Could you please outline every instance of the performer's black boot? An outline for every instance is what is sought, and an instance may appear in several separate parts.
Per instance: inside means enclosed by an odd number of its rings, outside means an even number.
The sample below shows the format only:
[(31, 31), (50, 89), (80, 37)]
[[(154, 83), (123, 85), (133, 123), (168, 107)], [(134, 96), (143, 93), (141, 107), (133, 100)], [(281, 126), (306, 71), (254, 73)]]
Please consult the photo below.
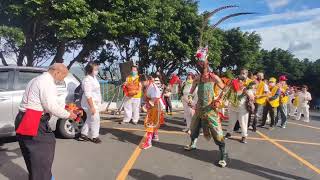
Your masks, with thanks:
[(195, 150), (196, 148), (197, 138), (193, 139), (192, 138), (190, 145), (185, 146), (184, 149), (187, 151)]
[(220, 145), (219, 147), (220, 153), (220, 158), (219, 163), (218, 161), (219, 166), (223, 168), (227, 166), (227, 163), (228, 155), (226, 151), (226, 149), (224, 145)]

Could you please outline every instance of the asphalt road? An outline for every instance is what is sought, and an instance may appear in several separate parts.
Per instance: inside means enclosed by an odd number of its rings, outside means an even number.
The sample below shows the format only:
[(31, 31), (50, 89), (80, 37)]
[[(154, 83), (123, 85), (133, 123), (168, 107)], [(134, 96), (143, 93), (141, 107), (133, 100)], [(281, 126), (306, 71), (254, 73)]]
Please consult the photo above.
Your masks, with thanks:
[[(225, 168), (219, 168), (216, 164), (218, 157), (218, 147), (211, 141), (200, 138), (198, 145), (198, 150), (190, 152), (183, 151), (183, 146), (189, 143), (189, 136), (181, 131), (184, 127), (183, 119), (181, 113), (166, 118), (166, 126), (161, 128), (160, 141), (153, 143), (153, 147), (147, 150), (141, 150), (138, 146), (144, 136), (142, 121), (137, 125), (120, 125), (114, 120), (103, 119), (100, 132), (103, 143), (98, 145), (88, 142), (80, 142), (75, 140), (57, 139), (55, 159), (53, 166), (53, 174), (57, 180), (87, 180), (132, 179), (153, 180), (163, 179), (168, 180), (184, 180), (193, 179), (197, 180), (218, 179), (235, 179), (239, 180), (250, 179), (297, 179), (301, 180), (308, 179), (320, 180), (320, 113), (312, 113), (312, 121), (308, 124), (303, 122), (290, 120), (286, 129), (277, 128), (273, 130), (259, 129), (258, 133), (249, 132), (248, 144), (240, 144), (237, 139), (241, 134), (234, 133), (235, 140), (227, 140), (227, 146), (230, 158), (230, 164)], [(0, 180), (27, 180), (27, 171), (17, 143), (13, 138), (1, 139), (0, 148)]]

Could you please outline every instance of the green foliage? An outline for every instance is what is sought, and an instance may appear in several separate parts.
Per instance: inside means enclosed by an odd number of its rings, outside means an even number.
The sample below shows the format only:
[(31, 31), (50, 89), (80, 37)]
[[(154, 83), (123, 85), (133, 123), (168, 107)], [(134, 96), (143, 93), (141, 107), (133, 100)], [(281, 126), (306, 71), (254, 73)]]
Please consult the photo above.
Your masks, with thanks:
[[(93, 58), (104, 64), (104, 71), (112, 76), (117, 72), (118, 63), (135, 59), (139, 64), (139, 71), (147, 73), (151, 68), (162, 71), (164, 77), (168, 77), (174, 72), (178, 72), (178, 75), (185, 74), (189, 68), (194, 68), (196, 63), (194, 55), (199, 45), (200, 32), (202, 28), (204, 16), (199, 14), (197, 2), (192, 0), (2, 0), (0, 4), (0, 59), (5, 64), (5, 58), (12, 53), (17, 57), (17, 65), (24, 65), (25, 59), (28, 66), (36, 65), (43, 61), (54, 58), (53, 62), (61, 60), (66, 52), (79, 52), (77, 56), (71, 60), (69, 67), (75, 62), (86, 63), (88, 57)], [(274, 49), (270, 51), (260, 49), (261, 43), (261, 37), (254, 32), (244, 32), (237, 28), (229, 30), (213, 29), (204, 22), (203, 43), (209, 46), (209, 63), (212, 69), (229, 77), (238, 74), (241, 68), (246, 68), (253, 72), (264, 71), (267, 77), (277, 76), (284, 74), (288, 76), (290, 83), (299, 84), (305, 83), (310, 86), (312, 91), (319, 94), (320, 90), (316, 84), (320, 84), (320, 60), (313, 62), (297, 59), (288, 51), (280, 49)]]
[(238, 28), (234, 29), (232, 29), (224, 32), (224, 44), (223, 44), (221, 60), (220, 68), (225, 68), (233, 70), (235, 70), (235, 72), (239, 72), (241, 68), (246, 68), (250, 69), (253, 68), (260, 53), (260, 47), (261, 37), (257, 34), (254, 31), (253, 33), (243, 32)]

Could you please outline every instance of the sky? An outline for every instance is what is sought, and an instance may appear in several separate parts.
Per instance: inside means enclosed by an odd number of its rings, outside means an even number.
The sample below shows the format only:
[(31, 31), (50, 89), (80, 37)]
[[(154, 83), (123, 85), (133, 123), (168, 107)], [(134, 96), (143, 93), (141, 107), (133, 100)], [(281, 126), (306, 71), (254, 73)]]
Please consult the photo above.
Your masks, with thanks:
[(242, 12), (256, 12), (257, 14), (238, 17), (233, 18), (226, 21), (218, 27), (226, 30), (231, 28), (240, 27), (241, 30), (250, 32), (254, 31), (261, 35), (262, 39), (262, 48), (269, 50), (276, 48), (282, 48), (291, 52), (300, 59), (308, 58), (313, 61), (319, 59), (320, 59), (320, 0), (199, 0), (199, 12), (209, 11), (221, 6), (230, 5), (237, 5), (240, 7), (222, 11), (212, 18), (211, 21), (213, 23), (220, 18), (231, 13)]

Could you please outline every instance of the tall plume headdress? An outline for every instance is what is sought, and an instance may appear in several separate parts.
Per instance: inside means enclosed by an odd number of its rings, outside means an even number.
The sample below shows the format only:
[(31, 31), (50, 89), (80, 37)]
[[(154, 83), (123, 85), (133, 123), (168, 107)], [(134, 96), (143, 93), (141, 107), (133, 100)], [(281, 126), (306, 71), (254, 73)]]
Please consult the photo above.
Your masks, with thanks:
[[(208, 57), (208, 45), (204, 45), (203, 42), (203, 36), (205, 28), (208, 24), (209, 21), (212, 16), (221, 11), (227, 9), (232, 8), (236, 8), (240, 6), (234, 5), (229, 5), (227, 6), (223, 6), (213, 10), (209, 12), (204, 13), (203, 16), (203, 20), (202, 25), (200, 31), (199, 46), (196, 55), (197, 60), (202, 61), (206, 61)], [(234, 13), (226, 16), (217, 21), (216, 23), (210, 26), (210, 28), (214, 29), (223, 22), (233, 17), (235, 17), (243, 15), (255, 14), (257, 13), (251, 12), (241, 12), (239, 13)]]

